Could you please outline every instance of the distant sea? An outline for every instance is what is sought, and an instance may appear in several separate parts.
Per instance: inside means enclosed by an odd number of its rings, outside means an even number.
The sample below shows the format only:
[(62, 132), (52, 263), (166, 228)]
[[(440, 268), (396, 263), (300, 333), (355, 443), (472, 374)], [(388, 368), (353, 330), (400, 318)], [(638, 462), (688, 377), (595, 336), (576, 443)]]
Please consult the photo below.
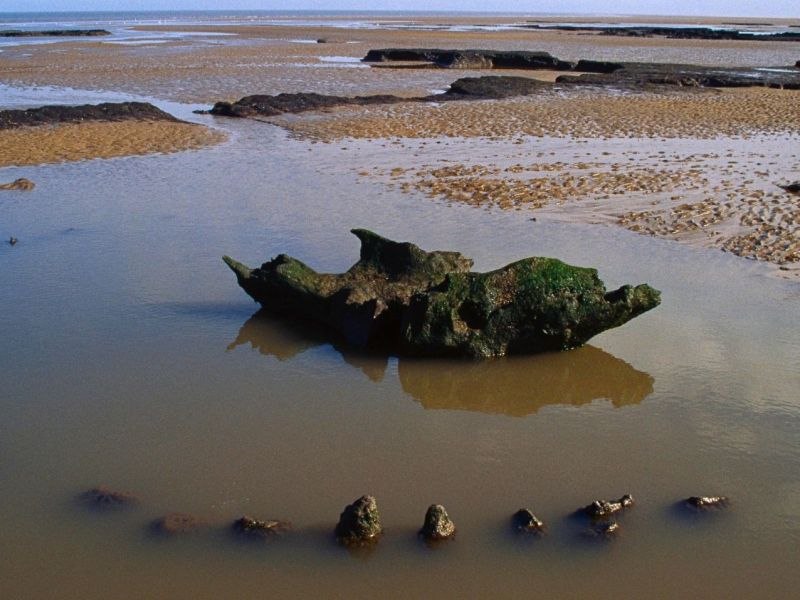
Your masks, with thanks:
[[(273, 10), (251, 11), (221, 10), (217, 11), (151, 11), (105, 12), (0, 12), (0, 30), (91, 29), (107, 29), (113, 36), (102, 38), (105, 42), (136, 43), (137, 39), (154, 37), (153, 32), (135, 31), (132, 27), (147, 25), (245, 25), (324, 26), (363, 29), (397, 29), (471, 31), (487, 31), (509, 29), (530, 19), (541, 17), (559, 17), (559, 24), (575, 24), (570, 20), (578, 14), (541, 13), (410, 11), (331, 11), (309, 10), (301, 11)], [(493, 17), (495, 22), (484, 24), (435, 24), (415, 22), (415, 19), (432, 16)], [(63, 40), (43, 38), (0, 38), (0, 46), (52, 43)], [(757, 27), (760, 33), (788, 30), (784, 26)], [(190, 35), (173, 32), (156, 35), (166, 39)], [(620, 17), (624, 15), (587, 15), (597, 17), (599, 24), (601, 17), (607, 25), (609, 18)], [(507, 22), (499, 24), (495, 18), (508, 16)], [(645, 21), (626, 25), (653, 25)]]

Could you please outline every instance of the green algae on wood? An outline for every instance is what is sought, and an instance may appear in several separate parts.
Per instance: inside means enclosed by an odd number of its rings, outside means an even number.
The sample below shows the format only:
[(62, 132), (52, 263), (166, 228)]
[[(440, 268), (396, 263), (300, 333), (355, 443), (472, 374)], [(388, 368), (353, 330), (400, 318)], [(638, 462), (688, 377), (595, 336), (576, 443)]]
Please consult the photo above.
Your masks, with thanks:
[(410, 243), (391, 241), (363, 228), (352, 231), (362, 241), (360, 260), (343, 274), (320, 274), (300, 261), (282, 254), (254, 270), (226, 256), (222, 258), (235, 273), (240, 286), (265, 308), (276, 313), (317, 321), (342, 335), (348, 343), (360, 347), (378, 347), (408, 355), (440, 355), (486, 357), (571, 349), (582, 345), (599, 332), (619, 326), (660, 304), (660, 293), (646, 284), (622, 287), (608, 293), (594, 269), (571, 266), (553, 258), (533, 257), (519, 260), (500, 269), (484, 273), (471, 272), (472, 260), (456, 252), (427, 252)]

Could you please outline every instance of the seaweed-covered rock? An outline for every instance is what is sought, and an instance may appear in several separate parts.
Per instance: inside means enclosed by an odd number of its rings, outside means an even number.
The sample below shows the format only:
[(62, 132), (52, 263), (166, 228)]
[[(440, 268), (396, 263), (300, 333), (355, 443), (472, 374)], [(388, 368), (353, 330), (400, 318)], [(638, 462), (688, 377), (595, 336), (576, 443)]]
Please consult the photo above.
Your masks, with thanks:
[(288, 532), (291, 527), (290, 523), (278, 520), (259, 520), (247, 516), (243, 516), (232, 523), (231, 528), (233, 533), (243, 539), (257, 541), (264, 541), (281, 536)]
[(606, 519), (612, 515), (632, 506), (634, 502), (631, 495), (626, 494), (619, 499), (607, 501), (603, 500), (595, 500), (581, 511), (591, 519)]
[(446, 510), (442, 505), (435, 504), (428, 507), (425, 517), (423, 526), (419, 533), (426, 541), (438, 541), (451, 538), (455, 533), (456, 529)]
[(523, 508), (514, 513), (511, 519), (511, 525), (513, 530), (518, 533), (538, 535), (542, 535), (544, 532), (544, 523), (539, 519), (529, 510)]
[(78, 498), (79, 502), (87, 508), (96, 511), (115, 511), (130, 508), (138, 503), (138, 499), (131, 493), (116, 490), (103, 486), (98, 486), (80, 494)]
[(3, 184), (0, 184), (0, 190), (25, 191), (30, 191), (35, 188), (35, 184), (31, 181), (25, 178), (19, 178), (12, 182)]
[(335, 530), (335, 537), (344, 544), (357, 544), (375, 542), (382, 532), (377, 504), (374, 497), (365, 495), (346, 507), (342, 513)]
[(699, 497), (690, 497), (683, 501), (683, 505), (690, 510), (698, 512), (715, 511), (724, 509), (729, 506), (729, 499), (724, 496), (701, 496)]
[(159, 121), (180, 122), (177, 118), (149, 103), (135, 102), (122, 102), (120, 103), (104, 103), (96, 105), (65, 106), (59, 105), (52, 105), (28, 109), (20, 109), (0, 110), (0, 129), (9, 129), (26, 126), (52, 125), (67, 123), (81, 123), (87, 121), (114, 122), (123, 121)]
[(615, 327), (660, 304), (660, 293), (647, 285), (625, 286), (607, 293), (595, 269), (570, 266), (556, 259), (537, 257), (520, 260), (498, 270), (485, 273), (469, 272), (472, 261), (456, 252), (426, 252), (411, 243), (390, 241), (370, 231), (358, 229), (352, 231), (362, 241), (360, 261), (343, 274), (320, 274), (298, 260), (282, 254), (254, 270), (226, 256), (222, 258), (235, 273), (242, 288), (269, 311), (314, 320), (334, 329), (349, 343), (361, 347), (379, 347), (409, 355), (442, 355), (482, 357), (561, 350), (578, 347), (603, 330)]

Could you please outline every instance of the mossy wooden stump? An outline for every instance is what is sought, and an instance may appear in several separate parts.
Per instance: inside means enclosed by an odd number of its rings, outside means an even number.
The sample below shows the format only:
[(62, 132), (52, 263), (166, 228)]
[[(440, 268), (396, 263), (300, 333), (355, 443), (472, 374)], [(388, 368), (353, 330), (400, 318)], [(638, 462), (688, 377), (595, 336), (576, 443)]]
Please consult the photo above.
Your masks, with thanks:
[(282, 254), (254, 270), (226, 256), (222, 258), (234, 272), (242, 289), (271, 312), (316, 321), (342, 335), (349, 344), (359, 347), (378, 348), (405, 355), (485, 357), (564, 350), (580, 346), (599, 333), (621, 325), (660, 304), (660, 292), (645, 284), (634, 287), (629, 285), (607, 292), (595, 269), (571, 266), (553, 258), (529, 257), (488, 273), (471, 272), (472, 260), (456, 252), (427, 252), (410, 243), (390, 241), (370, 231), (358, 229), (352, 231), (361, 241), (361, 259), (344, 274), (320, 274), (297, 259)]

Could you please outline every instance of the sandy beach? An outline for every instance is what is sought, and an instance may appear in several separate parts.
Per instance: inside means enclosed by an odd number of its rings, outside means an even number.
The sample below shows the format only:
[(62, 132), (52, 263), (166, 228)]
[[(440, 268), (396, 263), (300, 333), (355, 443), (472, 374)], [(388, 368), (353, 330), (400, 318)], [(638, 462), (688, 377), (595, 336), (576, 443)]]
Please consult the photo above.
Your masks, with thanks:
[(64, 124), (0, 130), (0, 167), (15, 166), (30, 166), (39, 164), (161, 153), (170, 153), (200, 148), (207, 145), (218, 143), (225, 139), (224, 134), (202, 126), (187, 123), (145, 122), (89, 122), (78, 124)]

